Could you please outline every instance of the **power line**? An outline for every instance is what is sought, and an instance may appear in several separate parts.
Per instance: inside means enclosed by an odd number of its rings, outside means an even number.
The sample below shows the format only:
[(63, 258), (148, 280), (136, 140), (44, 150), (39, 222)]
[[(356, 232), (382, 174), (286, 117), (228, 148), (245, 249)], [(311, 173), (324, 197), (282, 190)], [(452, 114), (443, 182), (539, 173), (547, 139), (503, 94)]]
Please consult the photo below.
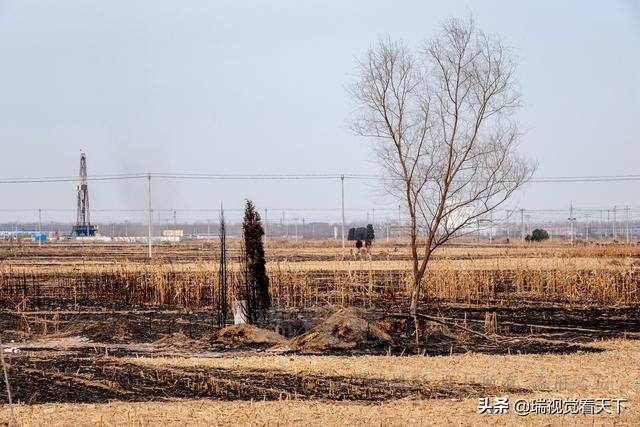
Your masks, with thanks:
[[(213, 180), (314, 180), (339, 179), (342, 175), (336, 174), (198, 174), (176, 173), (153, 173), (150, 175), (154, 178), (174, 179)], [(343, 175), (347, 178), (356, 178), (356, 175)]]
[(560, 183), (564, 182), (568, 183), (579, 182), (608, 182), (631, 181), (640, 181), (640, 175), (611, 175), (609, 176), (606, 175), (602, 176), (585, 176), (563, 177), (534, 177), (528, 182), (545, 183)]
[[(285, 207), (267, 207), (268, 210), (277, 211), (300, 212), (333, 212), (340, 211), (341, 207), (331, 208), (307, 208)], [(188, 212), (203, 213), (220, 212), (220, 208), (154, 208), (153, 212)], [(76, 209), (66, 208), (48, 208), (0, 208), (0, 212), (31, 212), (40, 210), (50, 212), (74, 212)], [(129, 208), (118, 209), (114, 208), (105, 208), (101, 209), (91, 209), (95, 212), (148, 212), (147, 208), (139, 208), (135, 209)], [(345, 208), (345, 211), (358, 212), (364, 212), (371, 211), (372, 208), (361, 207), (363, 208)], [(382, 208), (378, 207), (374, 209), (378, 211), (394, 212), (398, 209), (394, 208)], [(245, 208), (224, 208), (225, 211), (243, 212)]]
[[(358, 174), (239, 174), (203, 174), (181, 173), (132, 173), (128, 174), (98, 175), (88, 176), (87, 180), (96, 181), (119, 180), (128, 180), (146, 178), (172, 179), (179, 180), (329, 180), (345, 178), (355, 180), (396, 180), (400, 178), (387, 177), (378, 175)], [(607, 182), (640, 181), (640, 175), (591, 175), (589, 176), (570, 176), (534, 177), (529, 180), (530, 183), (554, 183)], [(73, 182), (78, 180), (78, 176), (70, 176), (48, 177), (39, 177), (5, 178), (0, 180), (0, 184), (19, 184), (40, 183)]]
[[(40, 183), (70, 182), (76, 182), (79, 180), (78, 176), (72, 177), (34, 177), (12, 178), (0, 179), (0, 184), (17, 184)], [(145, 177), (147, 176), (143, 174), (123, 174), (119, 175), (95, 175), (87, 178), (87, 180), (95, 181), (118, 180), (122, 180), (137, 179)]]

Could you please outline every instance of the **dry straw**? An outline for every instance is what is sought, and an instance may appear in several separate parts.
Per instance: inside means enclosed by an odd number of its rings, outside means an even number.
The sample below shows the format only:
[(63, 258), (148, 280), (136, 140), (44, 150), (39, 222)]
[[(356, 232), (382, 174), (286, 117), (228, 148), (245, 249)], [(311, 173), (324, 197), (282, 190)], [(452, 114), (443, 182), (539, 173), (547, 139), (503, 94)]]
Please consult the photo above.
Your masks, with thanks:
[[(639, 302), (640, 265), (638, 248), (631, 245), (622, 247), (513, 247), (444, 248), (435, 259), (424, 279), (425, 294), (428, 298), (445, 301), (472, 304), (515, 301), (541, 301), (580, 305), (627, 305)], [(218, 264), (212, 260), (182, 258), (179, 254), (149, 262), (124, 260), (109, 261), (105, 256), (83, 260), (52, 257), (47, 263), (33, 264), (18, 258), (0, 265), (0, 302), (13, 309), (26, 310), (51, 307), (67, 303), (77, 309), (88, 303), (111, 305), (159, 307), (176, 307), (190, 309), (215, 307), (218, 301)], [(384, 300), (390, 303), (403, 302), (409, 295), (411, 280), (406, 253), (393, 254), (382, 248), (380, 253), (346, 260), (331, 259), (334, 248), (281, 247), (279, 243), (270, 255), (275, 258), (267, 263), (274, 307), (306, 307), (329, 304), (370, 306)], [(229, 262), (229, 283), (240, 282), (237, 263)]]

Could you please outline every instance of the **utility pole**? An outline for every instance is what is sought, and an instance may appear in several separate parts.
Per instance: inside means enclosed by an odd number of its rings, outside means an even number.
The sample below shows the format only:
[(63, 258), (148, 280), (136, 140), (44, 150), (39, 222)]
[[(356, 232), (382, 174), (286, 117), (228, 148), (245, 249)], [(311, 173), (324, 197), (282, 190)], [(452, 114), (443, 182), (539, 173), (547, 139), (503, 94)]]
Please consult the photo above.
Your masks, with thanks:
[(207, 236), (209, 239), (211, 234), (210, 231), (210, 219), (207, 219)]
[(525, 240), (524, 221), (524, 209), (521, 208), (520, 210), (521, 216), (521, 240), (523, 241)]
[(614, 205), (613, 212), (613, 235), (614, 241), (617, 241), (617, 207), (618, 206)]
[(373, 208), (372, 211), (372, 224), (375, 228), (375, 208)]
[(151, 187), (151, 174), (148, 174), (147, 179), (148, 177), (148, 258), (151, 259), (152, 257), (152, 225), (153, 221), (152, 214), (152, 210)]
[(493, 212), (491, 212), (490, 215), (490, 220), (489, 239), (489, 243), (492, 244), (493, 242)]
[(39, 218), (38, 233), (38, 246), (41, 246), (42, 238), (42, 227), (41, 223), (42, 221), (41, 214), (42, 210), (40, 209), (38, 209)]
[(283, 235), (286, 236), (288, 235), (288, 229), (286, 229), (286, 233), (285, 230), (285, 212), (283, 209), (282, 214), (282, 220), (281, 218), (282, 224), (282, 230), (285, 234)]
[(505, 217), (506, 224), (506, 228), (507, 242), (511, 241), (510, 240), (510, 229), (509, 216), (510, 218), (509, 210), (506, 210), (506, 219)]
[(125, 237), (129, 238), (128, 237), (128, 220), (126, 220), (124, 221), (125, 229)]
[(398, 205), (398, 241), (400, 241), (401, 237), (401, 205)]
[(283, 224), (285, 232), (285, 236), (289, 237), (289, 225), (286, 221), (285, 211), (283, 211)]
[(573, 215), (573, 206), (571, 201), (570, 208), (570, 214), (568, 219), (570, 223), (570, 230), (571, 244), (574, 244), (574, 223), (576, 219)]
[(264, 220), (265, 238), (265, 243), (267, 242), (268, 236), (268, 209), (266, 208), (264, 208)]
[(175, 209), (173, 211), (173, 217), (174, 229), (177, 229), (177, 213)]
[(345, 205), (344, 182), (344, 175), (341, 175), (341, 203), (342, 225), (341, 229), (342, 245), (342, 256), (344, 259), (346, 247), (345, 240)]
[(590, 216), (588, 213), (586, 216), (586, 224), (585, 229), (586, 227), (585, 234), (585, 240), (588, 241), (589, 239), (589, 230), (590, 220)]
[(305, 219), (306, 218), (302, 217), (302, 227), (301, 232), (303, 240), (304, 239), (305, 233)]
[(626, 236), (626, 242), (628, 245), (630, 240), (629, 227), (629, 223), (630, 219), (629, 214), (629, 206), (626, 206), (625, 210), (626, 212), (625, 224)]

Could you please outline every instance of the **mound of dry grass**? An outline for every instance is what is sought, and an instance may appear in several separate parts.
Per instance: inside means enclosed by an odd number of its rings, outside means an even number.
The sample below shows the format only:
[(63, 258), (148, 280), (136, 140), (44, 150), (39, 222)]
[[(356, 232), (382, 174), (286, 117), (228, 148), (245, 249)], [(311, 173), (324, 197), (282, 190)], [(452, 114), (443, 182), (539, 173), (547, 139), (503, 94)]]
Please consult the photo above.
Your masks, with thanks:
[(262, 329), (252, 325), (244, 324), (240, 324), (224, 328), (204, 338), (212, 344), (219, 344), (228, 347), (242, 348), (243, 347), (270, 347), (276, 345), (281, 345), (287, 342), (286, 338), (272, 331)]
[(391, 336), (382, 329), (375, 323), (370, 322), (363, 318), (359, 310), (352, 308), (343, 308), (333, 314), (309, 333), (294, 338), (291, 343), (293, 348), (303, 352), (318, 352), (336, 350), (347, 350), (377, 348), (386, 346), (392, 341)]

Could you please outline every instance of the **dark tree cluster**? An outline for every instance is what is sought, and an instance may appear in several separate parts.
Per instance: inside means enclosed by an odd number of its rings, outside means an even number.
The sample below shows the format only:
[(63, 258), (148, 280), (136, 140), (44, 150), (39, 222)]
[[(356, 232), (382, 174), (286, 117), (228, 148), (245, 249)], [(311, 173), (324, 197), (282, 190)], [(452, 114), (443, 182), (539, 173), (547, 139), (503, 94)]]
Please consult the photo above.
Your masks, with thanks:
[(261, 313), (270, 308), (271, 303), (269, 292), (269, 279), (266, 273), (266, 263), (263, 243), (262, 239), (265, 233), (261, 221), (260, 215), (256, 210), (252, 202), (248, 200), (246, 203), (243, 226), (243, 232), (244, 260), (243, 258), (245, 281), (245, 285), (242, 297), (246, 302), (247, 306), (247, 317), (250, 323), (257, 323)]
[(365, 227), (356, 227), (348, 229), (348, 235), (347, 237), (349, 241), (356, 240), (356, 248), (359, 249), (363, 246), (362, 242), (364, 241), (364, 245), (367, 249), (371, 247), (375, 238), (375, 234), (374, 229), (372, 224), (369, 224)]
[(372, 246), (373, 242), (375, 239), (375, 234), (374, 229), (372, 224), (368, 224), (366, 227), (365, 238), (365, 246), (368, 248)]
[(357, 228), (350, 228), (348, 231), (348, 235), (347, 239), (350, 241), (359, 240), (364, 240), (365, 238), (366, 229), (363, 227), (359, 227)]
[(374, 229), (372, 224), (369, 224), (365, 227), (356, 227), (348, 229), (348, 240), (352, 241), (355, 240), (367, 241), (368, 240), (372, 241), (375, 240), (375, 236)]
[(547, 231), (543, 229), (535, 229), (530, 235), (528, 234), (524, 239), (528, 242), (538, 242), (543, 241), (549, 239), (549, 235)]

